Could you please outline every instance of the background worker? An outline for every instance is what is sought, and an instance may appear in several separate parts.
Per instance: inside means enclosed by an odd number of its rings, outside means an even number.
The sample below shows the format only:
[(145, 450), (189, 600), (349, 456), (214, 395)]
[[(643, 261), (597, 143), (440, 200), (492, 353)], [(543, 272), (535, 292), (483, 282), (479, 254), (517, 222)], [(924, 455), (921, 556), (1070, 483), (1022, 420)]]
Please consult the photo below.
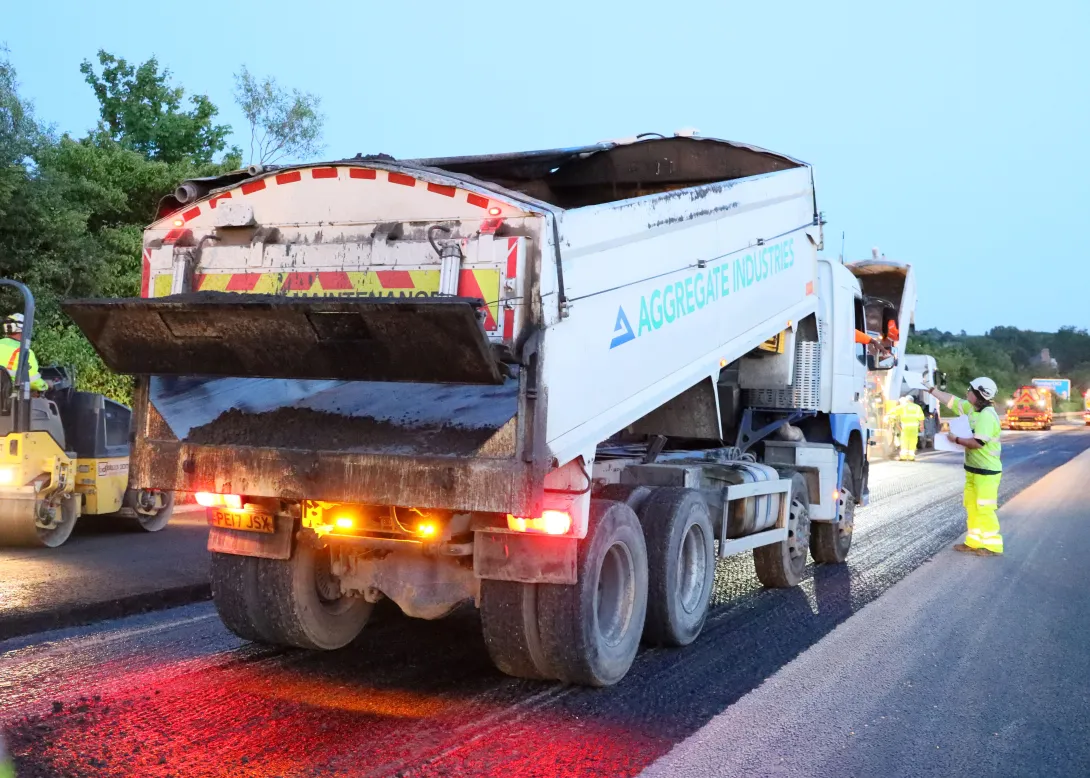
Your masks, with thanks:
[(1000, 419), (993, 405), (998, 390), (995, 382), (988, 377), (978, 377), (971, 382), (964, 400), (932, 387), (926, 390), (957, 413), (969, 416), (972, 437), (957, 437), (951, 432), (948, 436), (951, 441), (965, 448), (964, 466), (966, 478), (963, 502), (966, 508), (968, 532), (964, 542), (954, 546), (955, 550), (986, 556), (1003, 554), (1003, 541), (997, 516), (998, 493), (1002, 470), (1000, 437), (1001, 431)]
[(905, 395), (900, 398), (898, 406), (891, 412), (892, 416), (899, 421), (901, 430), (899, 460), (915, 461), (920, 426), (924, 420), (924, 414), (920, 406), (915, 403), (909, 395)]
[[(0, 361), (14, 380), (15, 379), (21, 347), (24, 319), (22, 313), (17, 313), (8, 317), (4, 322), (4, 338), (0, 340)], [(43, 392), (48, 390), (49, 386), (40, 375), (38, 362), (33, 350), (29, 350), (27, 359), (28, 363), (28, 374), (32, 391)]]

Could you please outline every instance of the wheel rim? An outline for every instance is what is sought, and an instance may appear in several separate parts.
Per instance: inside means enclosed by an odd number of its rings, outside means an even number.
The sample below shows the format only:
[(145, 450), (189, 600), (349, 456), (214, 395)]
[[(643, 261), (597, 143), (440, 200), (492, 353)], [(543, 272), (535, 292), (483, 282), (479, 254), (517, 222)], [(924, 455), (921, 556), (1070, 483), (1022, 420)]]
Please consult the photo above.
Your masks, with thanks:
[(788, 522), (788, 535), (787, 544), (790, 558), (794, 560), (807, 554), (809, 546), (809, 523), (802, 521), (804, 507), (800, 501), (792, 499)]
[(854, 517), (855, 501), (853, 496), (848, 490), (842, 490), (842, 510), (837, 525), (837, 532), (838, 540), (843, 543), (846, 539), (850, 539), (854, 526)]
[(635, 578), (634, 563), (630, 549), (624, 543), (615, 543), (605, 553), (599, 574), (596, 603), (596, 618), (598, 629), (604, 643), (614, 647), (620, 643), (628, 631), (635, 607)]
[(314, 551), (314, 582), (319, 604), (326, 612), (336, 615), (343, 612), (352, 606), (353, 601), (341, 593), (339, 579), (331, 571), (330, 553), (328, 547)]
[(677, 597), (683, 609), (688, 613), (694, 612), (701, 602), (705, 580), (707, 564), (706, 545), (708, 541), (702, 527), (694, 523), (687, 528), (679, 548), (677, 563)]

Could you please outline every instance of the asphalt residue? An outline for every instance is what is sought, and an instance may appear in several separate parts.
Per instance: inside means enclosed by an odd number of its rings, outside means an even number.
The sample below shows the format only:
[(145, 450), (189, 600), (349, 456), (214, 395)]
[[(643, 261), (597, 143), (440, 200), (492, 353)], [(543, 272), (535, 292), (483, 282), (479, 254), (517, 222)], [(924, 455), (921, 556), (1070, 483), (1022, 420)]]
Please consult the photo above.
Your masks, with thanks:
[(390, 421), (358, 416), (350, 416), (304, 408), (281, 408), (273, 411), (249, 413), (235, 409), (227, 410), (210, 423), (191, 429), (186, 442), (205, 445), (248, 446), (331, 451), (371, 451), (403, 448), (414, 453), (428, 455), (464, 456), (474, 453), (496, 431), (489, 429), (466, 429), (449, 425), (404, 426)]

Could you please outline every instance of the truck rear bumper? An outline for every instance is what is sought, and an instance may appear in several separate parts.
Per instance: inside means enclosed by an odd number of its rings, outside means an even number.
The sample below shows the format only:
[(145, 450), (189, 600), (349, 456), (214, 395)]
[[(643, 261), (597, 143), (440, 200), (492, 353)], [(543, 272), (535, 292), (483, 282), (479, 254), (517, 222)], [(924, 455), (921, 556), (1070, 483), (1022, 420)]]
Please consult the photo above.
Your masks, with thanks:
[(512, 459), (401, 456), (247, 447), (205, 446), (180, 442), (144, 439), (136, 442), (131, 463), (131, 483), (137, 488), (273, 497), (288, 500), (317, 500), (363, 504), (437, 508), (459, 511), (472, 511), (536, 515), (544, 477), (535, 478), (532, 465)]

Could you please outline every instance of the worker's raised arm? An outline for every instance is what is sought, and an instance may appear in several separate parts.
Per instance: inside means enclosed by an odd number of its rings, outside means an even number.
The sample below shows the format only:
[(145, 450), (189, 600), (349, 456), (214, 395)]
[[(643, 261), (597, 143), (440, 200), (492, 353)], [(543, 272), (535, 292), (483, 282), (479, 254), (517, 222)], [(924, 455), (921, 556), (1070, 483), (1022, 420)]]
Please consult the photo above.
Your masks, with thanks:
[(966, 415), (974, 411), (973, 406), (966, 399), (959, 398), (952, 394), (945, 392), (934, 387), (931, 387), (927, 390), (944, 405), (957, 413)]

